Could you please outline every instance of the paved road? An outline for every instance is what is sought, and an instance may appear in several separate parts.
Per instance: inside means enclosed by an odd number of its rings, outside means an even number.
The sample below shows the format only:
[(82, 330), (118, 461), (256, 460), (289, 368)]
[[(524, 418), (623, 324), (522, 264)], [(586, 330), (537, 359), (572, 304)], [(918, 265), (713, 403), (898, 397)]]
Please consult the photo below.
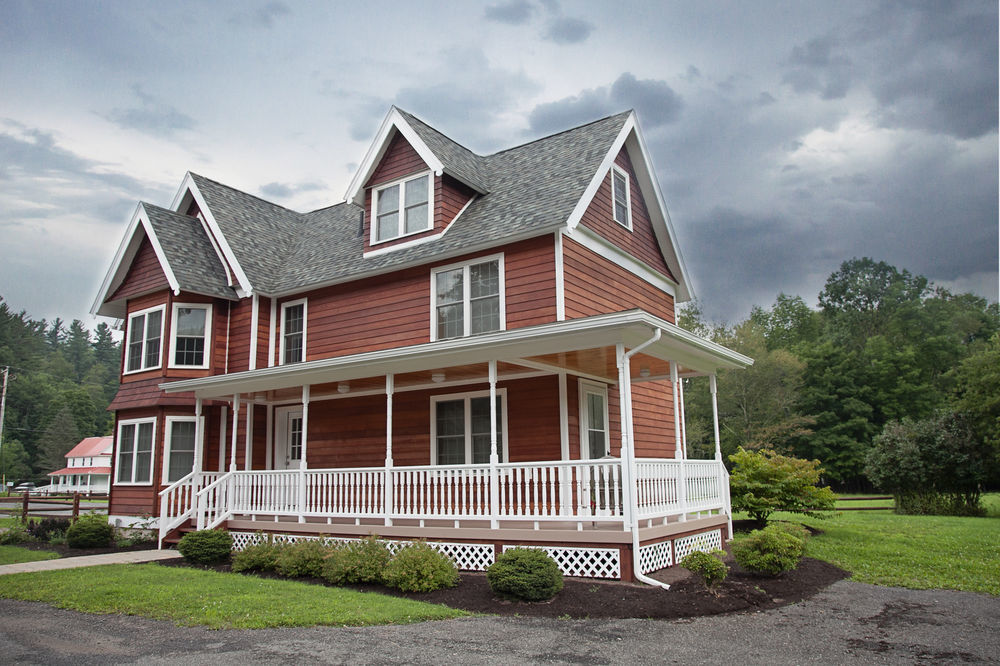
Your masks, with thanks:
[(0, 600), (0, 658), (6, 663), (73, 665), (108, 663), (241, 665), (284, 663), (463, 663), (632, 663), (835, 664), (1000, 663), (1000, 598), (949, 591), (915, 591), (840, 581), (810, 600), (770, 612), (665, 622), (644, 620), (588, 621), (482, 617), (389, 627), (284, 629), (248, 631), (219, 631), (178, 627), (166, 622), (119, 616), (91, 616), (31, 603)]

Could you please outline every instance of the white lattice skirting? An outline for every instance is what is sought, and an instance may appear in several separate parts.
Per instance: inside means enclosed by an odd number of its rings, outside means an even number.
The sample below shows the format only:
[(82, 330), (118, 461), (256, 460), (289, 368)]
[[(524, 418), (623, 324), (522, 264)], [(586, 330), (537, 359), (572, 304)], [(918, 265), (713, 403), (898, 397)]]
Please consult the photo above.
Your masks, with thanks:
[(578, 577), (621, 579), (621, 572), (620, 553), (619, 549), (588, 548), (553, 546), (529, 546), (503, 545), (503, 552), (515, 548), (531, 548), (543, 550), (555, 561), (564, 575)]
[(659, 570), (673, 565), (673, 549), (670, 540), (639, 547), (639, 565), (640, 573), (644, 574)]
[[(451, 559), (459, 570), (472, 571), (484, 571), (495, 561), (495, 553), (493, 544), (448, 543), (444, 542), (427, 542), (427, 544)], [(230, 532), (233, 538), (234, 550), (240, 551), (249, 546), (265, 540), (270, 537), (273, 542), (293, 544), (300, 541), (321, 541), (326, 545), (340, 542), (355, 541), (360, 539), (348, 538), (282, 534), (266, 534), (258, 532), (235, 532)], [(412, 542), (394, 540), (384, 540), (389, 551), (393, 553)]]
[(674, 540), (674, 551), (675, 561), (679, 562), (692, 551), (699, 551), (708, 552), (722, 549), (722, 539), (721, 530), (714, 530), (707, 532), (701, 533), (678, 538)]

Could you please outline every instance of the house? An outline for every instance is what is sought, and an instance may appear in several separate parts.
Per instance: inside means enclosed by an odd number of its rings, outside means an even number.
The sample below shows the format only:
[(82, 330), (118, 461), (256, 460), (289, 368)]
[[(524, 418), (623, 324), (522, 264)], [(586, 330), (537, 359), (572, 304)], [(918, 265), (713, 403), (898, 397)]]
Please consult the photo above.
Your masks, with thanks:
[(676, 562), (692, 547), (719, 546), (730, 533), (728, 476), (717, 450), (714, 460), (686, 459), (681, 377), (706, 375), (751, 364), (752, 360), (675, 326), (675, 304), (690, 299), (688, 275), (634, 112), (621, 113), (487, 156), (477, 155), (410, 114), (393, 107), (382, 122), (341, 203), (303, 214), (188, 172), (169, 208), (139, 203), (92, 309), (125, 322), (121, 388), (111, 404), (116, 420), (110, 519), (126, 525), (142, 514), (156, 517), (162, 542), (176, 539), (180, 530), (225, 527), (240, 547), (266, 532), (280, 539), (381, 537), (398, 541), (426, 538), (466, 569), (483, 569), (502, 549), (519, 544), (546, 548), (568, 575), (632, 579)]
[(51, 478), (48, 492), (76, 492), (90, 494), (104, 494), (109, 492), (111, 468), (111, 460), (113, 437), (89, 437), (82, 440), (66, 454), (67, 467), (48, 473)]

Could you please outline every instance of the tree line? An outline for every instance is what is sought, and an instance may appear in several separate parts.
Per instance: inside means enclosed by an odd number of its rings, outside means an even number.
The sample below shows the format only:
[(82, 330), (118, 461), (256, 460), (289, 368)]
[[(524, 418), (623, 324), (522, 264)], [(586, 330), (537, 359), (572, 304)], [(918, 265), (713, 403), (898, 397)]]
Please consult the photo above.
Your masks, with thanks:
[[(821, 461), (827, 481), (842, 489), (867, 487), (866, 458), (886, 425), (936, 418), (943, 410), (958, 413), (971, 424), (976, 438), (1000, 450), (1000, 317), (997, 305), (970, 293), (956, 294), (930, 283), (926, 278), (869, 257), (845, 261), (827, 280), (818, 297), (819, 309), (811, 309), (801, 296), (781, 293), (769, 308), (755, 306), (747, 319), (731, 325), (706, 322), (697, 303), (687, 305), (678, 316), (678, 325), (756, 359), (753, 366), (745, 370), (720, 372), (718, 393), (721, 445), (725, 459), (739, 449), (770, 449), (788, 455)], [(711, 401), (706, 380), (694, 378), (685, 381), (688, 444), (690, 457), (711, 457), (714, 450)]]
[(106, 410), (118, 389), (120, 365), (120, 344), (115, 341), (110, 326), (101, 322), (92, 333), (77, 319), (68, 325), (60, 318), (51, 321), (31, 319), (25, 311), (13, 312), (0, 296), (0, 368), (10, 366), (2, 442), (0, 442), (0, 470), (8, 481), (21, 482), (27, 480), (46, 482), (46, 473), (65, 467), (65, 454), (84, 437), (111, 434), (112, 414)]

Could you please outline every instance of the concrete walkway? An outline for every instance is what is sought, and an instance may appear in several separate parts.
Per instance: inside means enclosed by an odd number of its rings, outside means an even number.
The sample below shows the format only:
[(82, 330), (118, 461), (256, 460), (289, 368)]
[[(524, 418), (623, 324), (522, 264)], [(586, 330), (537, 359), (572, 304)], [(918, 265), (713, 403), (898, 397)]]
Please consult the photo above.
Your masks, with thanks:
[(139, 563), (180, 558), (182, 556), (175, 550), (141, 550), (133, 551), (55, 559), (4, 565), (0, 565), (0, 575), (67, 569), (112, 564), (118, 564)]

